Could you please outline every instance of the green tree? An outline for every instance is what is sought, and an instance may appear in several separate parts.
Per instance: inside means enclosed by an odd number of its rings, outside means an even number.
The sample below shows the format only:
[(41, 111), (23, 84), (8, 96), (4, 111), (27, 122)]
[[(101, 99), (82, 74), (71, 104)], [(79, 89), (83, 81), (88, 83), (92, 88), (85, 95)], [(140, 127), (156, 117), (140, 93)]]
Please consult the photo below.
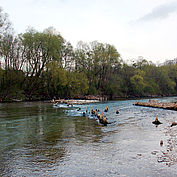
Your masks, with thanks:
[(159, 77), (158, 81), (157, 81), (161, 90), (164, 95), (167, 95), (171, 93), (174, 93), (174, 89), (176, 85), (176, 83), (172, 80), (169, 78), (168, 73), (168, 72), (165, 68), (161, 67), (159, 69)]
[(120, 54), (119, 54), (114, 46), (107, 44), (97, 43), (99, 42), (95, 41), (88, 44), (81, 42), (78, 44), (78, 48), (76, 50), (76, 69), (77, 71), (81, 71), (85, 73), (88, 79), (89, 83), (89, 94), (105, 94), (109, 93), (107, 91), (110, 85), (110, 82), (113, 78), (113, 73), (115, 73), (119, 68), (120, 70), (122, 59), (121, 61)]
[(175, 83), (174, 93), (177, 94), (177, 64), (172, 64), (174, 65), (169, 65), (165, 66), (168, 73), (168, 77)]
[(137, 74), (133, 76), (130, 78), (130, 81), (133, 87), (134, 94), (136, 94), (138, 96), (143, 96), (144, 92), (145, 85), (143, 77), (141, 75), (137, 75)]
[(121, 91), (122, 89), (122, 94), (126, 97), (132, 96), (134, 94), (133, 91), (132, 85), (130, 81), (130, 78), (135, 75), (135, 71), (136, 71), (134, 67), (125, 63), (123, 63), (123, 65), (119, 73), (120, 76), (122, 80)]
[(60, 64), (56, 61), (51, 61), (53, 62), (48, 63), (46, 67), (47, 69), (45, 73), (46, 76), (45, 81), (46, 79), (46, 84), (47, 92), (48, 94), (51, 98), (55, 96), (60, 97), (64, 97), (65, 88), (67, 83), (67, 74), (66, 70), (63, 69)]
[(32, 29), (30, 29), (25, 33), (20, 36), (21, 42), (22, 40), (23, 50), (23, 55), (21, 59), (25, 61), (24, 68), (26, 75), (27, 76), (25, 80), (25, 92), (28, 94), (25, 96), (28, 96), (30, 100), (32, 96), (36, 90), (41, 89), (42, 85), (40, 77), (41, 77), (46, 67), (46, 64), (52, 61), (56, 61), (61, 65), (62, 65), (62, 61), (61, 54), (62, 49), (64, 40), (60, 34), (54, 34), (52, 29), (50, 28), (51, 29), (47, 29), (42, 33), (38, 32)]
[(88, 84), (88, 80), (86, 76), (83, 72), (79, 73), (80, 72), (68, 72), (67, 75), (67, 83), (65, 91), (66, 91), (65, 95), (68, 97), (76, 97), (80, 95), (84, 95), (88, 93), (88, 88), (89, 88)]

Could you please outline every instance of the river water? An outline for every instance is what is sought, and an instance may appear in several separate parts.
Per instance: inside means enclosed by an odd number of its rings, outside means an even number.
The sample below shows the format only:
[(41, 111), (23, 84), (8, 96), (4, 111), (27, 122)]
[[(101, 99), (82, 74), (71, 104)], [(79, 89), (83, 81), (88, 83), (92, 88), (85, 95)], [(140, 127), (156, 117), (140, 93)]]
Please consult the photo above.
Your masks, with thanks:
[[(0, 176), (11, 176), (18, 177), (27, 176), (31, 177), (40, 176), (82, 177), (84, 176), (93, 177), (121, 176), (144, 177), (150, 176), (163, 177), (176, 177), (177, 173), (177, 149), (176, 134), (177, 127), (170, 127), (171, 121), (177, 121), (177, 111), (159, 109), (133, 106), (134, 100), (128, 100), (124, 101), (114, 101), (84, 105), (80, 105), (81, 110), (77, 112), (77, 108), (64, 109), (62, 108), (54, 108), (52, 104), (40, 102), (20, 103), (0, 103)], [(87, 106), (104, 111), (105, 106), (109, 107), (107, 114), (107, 120), (112, 123), (105, 126), (100, 125), (96, 118), (90, 117), (83, 117), (81, 112), (85, 111)], [(157, 127), (151, 123), (157, 115), (162, 124)], [(162, 101), (176, 101), (177, 97), (172, 97), (168, 98), (156, 99)], [(116, 114), (117, 105), (119, 108), (119, 114)], [(163, 145), (160, 147), (160, 140), (163, 140)], [(168, 158), (163, 155), (169, 153)], [(141, 101), (148, 101), (146, 100), (138, 100)]]

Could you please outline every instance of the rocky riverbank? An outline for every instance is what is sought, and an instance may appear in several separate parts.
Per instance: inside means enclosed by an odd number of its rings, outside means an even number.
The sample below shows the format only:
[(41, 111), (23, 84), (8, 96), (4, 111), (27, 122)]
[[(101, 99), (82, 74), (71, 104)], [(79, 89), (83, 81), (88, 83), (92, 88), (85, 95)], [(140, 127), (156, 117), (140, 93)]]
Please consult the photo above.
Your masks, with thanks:
[(163, 102), (159, 102), (155, 100), (150, 100), (147, 102), (135, 102), (134, 105), (139, 106), (149, 107), (156, 108), (166, 109), (173, 110), (177, 111), (177, 103), (171, 103)]
[(165, 164), (169, 166), (177, 164), (177, 131), (176, 127), (174, 127), (168, 126), (165, 131), (165, 136), (166, 134), (167, 139), (165, 143), (165, 147), (163, 151), (161, 151), (161, 153), (158, 157), (158, 162), (161, 163), (167, 163)]

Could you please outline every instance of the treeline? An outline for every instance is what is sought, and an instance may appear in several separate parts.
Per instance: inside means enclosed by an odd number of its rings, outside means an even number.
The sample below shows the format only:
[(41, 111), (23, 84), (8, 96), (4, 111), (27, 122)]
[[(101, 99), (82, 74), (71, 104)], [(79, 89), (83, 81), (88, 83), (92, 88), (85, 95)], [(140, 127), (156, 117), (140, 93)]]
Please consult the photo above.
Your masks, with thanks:
[(79, 42), (75, 50), (72, 45), (63, 38), (60, 33), (51, 27), (41, 32), (39, 32), (31, 28), (26, 30), (26, 33), (15, 35), (11, 24), (8, 19), (8, 16), (0, 9), (0, 93), (0, 101), (7, 101), (15, 99), (30, 100), (38, 100), (55, 98), (78, 98), (87, 95), (95, 95), (106, 96), (111, 99), (123, 97), (125, 98), (132, 97), (155, 96), (160, 96), (177, 95), (177, 65), (156, 66), (153, 63), (143, 59), (129, 65), (124, 62), (116, 48), (113, 45), (100, 43), (96, 41), (89, 43)]

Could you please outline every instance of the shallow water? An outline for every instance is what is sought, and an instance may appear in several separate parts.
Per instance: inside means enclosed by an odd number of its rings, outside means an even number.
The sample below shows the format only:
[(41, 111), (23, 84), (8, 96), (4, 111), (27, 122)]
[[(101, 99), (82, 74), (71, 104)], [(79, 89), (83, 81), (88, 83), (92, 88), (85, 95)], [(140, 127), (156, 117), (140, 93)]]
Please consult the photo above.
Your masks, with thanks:
[[(170, 164), (166, 161), (159, 161), (163, 154), (169, 147), (169, 141), (172, 135), (168, 131), (174, 131), (177, 127), (169, 128), (171, 122), (177, 120), (177, 111), (132, 106), (135, 100), (128, 100), (126, 101), (115, 101), (102, 103), (98, 103), (80, 106), (81, 110), (77, 112), (77, 108), (64, 109), (60, 108), (54, 108), (52, 104), (39, 102), (31, 103), (20, 103), (0, 104), (0, 176), (64, 176), (78, 176), (136, 176), (147, 176), (172, 177), (177, 175), (177, 163)], [(107, 120), (112, 123), (107, 126), (102, 126), (95, 117), (83, 117), (81, 112), (85, 111), (87, 106), (103, 111), (106, 105), (110, 106), (107, 115)], [(158, 114), (159, 120), (164, 123), (157, 127), (152, 124), (152, 122)], [(157, 99), (160, 101), (177, 101), (175, 97)], [(116, 114), (117, 105), (119, 109), (120, 114)], [(160, 146), (160, 140), (163, 140), (163, 146)], [(176, 152), (175, 146), (172, 152)]]

